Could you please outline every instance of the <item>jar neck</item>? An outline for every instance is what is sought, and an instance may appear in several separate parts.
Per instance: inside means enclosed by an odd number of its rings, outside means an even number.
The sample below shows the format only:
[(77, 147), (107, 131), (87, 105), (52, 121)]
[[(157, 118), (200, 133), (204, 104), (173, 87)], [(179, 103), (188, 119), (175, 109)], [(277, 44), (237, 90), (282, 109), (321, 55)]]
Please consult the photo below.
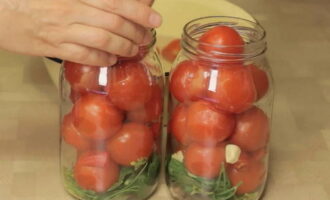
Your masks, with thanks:
[[(267, 44), (265, 39), (266, 35), (265, 30), (257, 23), (247, 20), (233, 17), (215, 16), (207, 17), (200, 18), (193, 20), (186, 24), (183, 31), (182, 40), (182, 48), (187, 57), (194, 59), (199, 58), (197, 59), (215, 64), (216, 63), (232, 63), (243, 62), (251, 60), (256, 59), (261, 56), (263, 56), (267, 48)], [(214, 45), (206, 43), (201, 42), (200, 39), (203, 34), (216, 26), (228, 26), (236, 30), (240, 35), (244, 41), (244, 45)], [(206, 48), (198, 48), (202, 46), (205, 47), (209, 47), (213, 49), (212, 53), (202, 50)]]

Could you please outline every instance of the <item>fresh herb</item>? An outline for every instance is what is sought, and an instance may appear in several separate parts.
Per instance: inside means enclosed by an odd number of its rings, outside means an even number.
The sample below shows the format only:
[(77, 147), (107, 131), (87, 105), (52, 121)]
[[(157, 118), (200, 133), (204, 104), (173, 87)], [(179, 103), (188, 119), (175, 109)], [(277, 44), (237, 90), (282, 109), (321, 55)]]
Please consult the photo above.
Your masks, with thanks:
[(206, 179), (192, 175), (186, 170), (182, 162), (174, 158), (171, 158), (168, 164), (169, 181), (174, 184), (180, 187), (187, 193), (193, 196), (196, 195), (203, 196), (207, 196), (213, 200), (228, 200), (234, 197), (237, 189), (239, 185), (233, 187), (231, 184), (226, 172), (224, 165), (222, 165), (221, 171), (217, 179)]
[(109, 190), (102, 194), (82, 189), (76, 182), (74, 178), (72, 169), (64, 169), (65, 182), (65, 186), (69, 193), (76, 197), (81, 198), (85, 200), (110, 200), (114, 198), (123, 196), (128, 195), (135, 195), (142, 196), (147, 192), (147, 187), (151, 187), (156, 181), (159, 173), (160, 167), (160, 159), (158, 155), (154, 154), (148, 162), (146, 159), (137, 160), (139, 161), (132, 163), (132, 167), (122, 167), (119, 178), (118, 182), (112, 186)]

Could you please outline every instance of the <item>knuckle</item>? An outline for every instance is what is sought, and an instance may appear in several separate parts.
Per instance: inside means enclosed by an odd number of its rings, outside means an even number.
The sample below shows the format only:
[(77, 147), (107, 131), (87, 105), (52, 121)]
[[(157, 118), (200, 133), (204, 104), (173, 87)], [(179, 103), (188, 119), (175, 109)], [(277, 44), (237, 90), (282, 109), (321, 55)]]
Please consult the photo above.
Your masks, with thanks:
[(131, 42), (127, 41), (123, 42), (121, 45), (121, 49), (124, 55), (125, 55), (129, 56), (131, 53), (131, 49), (133, 48), (133, 44)]
[(114, 30), (116, 30), (121, 29), (124, 23), (124, 20), (120, 17), (116, 15), (112, 15), (109, 20), (109, 22), (112, 22), (110, 23), (109, 24), (110, 28)]
[(102, 49), (106, 49), (109, 43), (109, 38), (108, 34), (104, 33), (94, 33), (96, 34), (92, 34), (92, 37), (91, 35), (90, 40), (91, 44), (93, 44), (97, 47), (101, 48)]

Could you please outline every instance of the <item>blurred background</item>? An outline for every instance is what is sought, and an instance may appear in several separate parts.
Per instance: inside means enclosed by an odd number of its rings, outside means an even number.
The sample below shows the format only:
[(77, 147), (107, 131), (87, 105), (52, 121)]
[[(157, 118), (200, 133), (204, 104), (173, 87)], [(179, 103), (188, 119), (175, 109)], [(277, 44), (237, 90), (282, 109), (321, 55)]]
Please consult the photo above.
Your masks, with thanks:
[[(330, 0), (231, 0), (229, 1), (243, 8), (257, 19), (266, 28), (269, 49), (267, 55), (274, 74), (276, 91), (272, 131), (270, 172), (268, 186), (264, 199), (269, 200), (330, 200), (330, 58)], [(52, 200), (67, 199), (60, 183), (58, 161), (59, 122), (58, 117), (58, 91), (47, 71), (42, 59), (0, 51), (0, 199), (13, 200)], [(169, 199), (166, 188), (162, 187), (152, 199)]]

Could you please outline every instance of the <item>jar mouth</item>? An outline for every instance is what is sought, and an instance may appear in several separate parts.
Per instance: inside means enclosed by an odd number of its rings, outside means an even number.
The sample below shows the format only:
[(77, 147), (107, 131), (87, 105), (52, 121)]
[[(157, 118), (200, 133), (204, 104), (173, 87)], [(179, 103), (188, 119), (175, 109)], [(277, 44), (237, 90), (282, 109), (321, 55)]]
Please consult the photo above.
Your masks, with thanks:
[[(185, 25), (183, 29), (182, 42), (182, 47), (186, 52), (192, 56), (197, 56), (202, 59), (206, 61), (212, 59), (212, 62), (234, 62), (247, 60), (252, 59), (261, 55), (264, 54), (267, 48), (266, 37), (266, 32), (262, 26), (258, 23), (252, 21), (237, 17), (223, 16), (206, 16), (208, 17), (203, 17), (192, 20)], [(241, 36), (244, 41), (244, 45), (215, 45), (199, 41), (202, 34), (216, 26), (228, 26), (236, 30)], [(203, 49), (197, 48), (201, 45), (204, 47), (211, 47), (214, 49), (229, 49), (233, 50), (238, 49), (245, 49), (241, 53), (237, 53), (239, 51), (232, 51), (236, 53), (228, 53), (227, 51), (216, 51), (211, 54), (202, 50)]]

